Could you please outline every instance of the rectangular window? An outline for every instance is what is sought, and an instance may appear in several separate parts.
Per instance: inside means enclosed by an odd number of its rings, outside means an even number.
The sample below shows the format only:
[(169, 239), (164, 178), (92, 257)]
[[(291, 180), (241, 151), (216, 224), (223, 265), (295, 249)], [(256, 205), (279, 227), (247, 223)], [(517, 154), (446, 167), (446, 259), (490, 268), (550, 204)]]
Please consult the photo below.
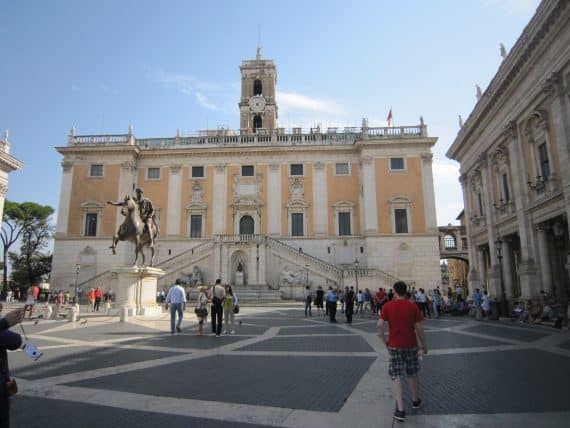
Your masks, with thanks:
[(202, 237), (202, 216), (200, 215), (191, 215), (190, 224), (190, 237), (198, 238)]
[(291, 217), (292, 231), (292, 233), (291, 231), (292, 236), (303, 236), (304, 234), (303, 221), (303, 213), (292, 213)]
[(97, 234), (97, 223), (98, 217), (97, 213), (87, 213), (86, 215), (85, 228), (85, 236), (96, 236)]
[(548, 179), (551, 173), (549, 161), (547, 147), (545, 142), (538, 147), (540, 164), (540, 171), (543, 179)]
[(400, 157), (396, 157), (394, 158), (390, 158), (390, 170), (404, 170), (405, 168), (404, 162), (404, 158)]
[(152, 167), (147, 169), (147, 179), (150, 180), (159, 180), (160, 178), (160, 168), (156, 167)]
[(252, 165), (243, 165), (242, 168), (242, 176), (254, 176), (254, 166)]
[(505, 202), (508, 202), (510, 199), (510, 195), (508, 181), (508, 176), (505, 172), (502, 176), (502, 177), (503, 197)]
[(291, 164), (290, 167), (290, 175), (293, 176), (303, 176), (303, 164)]
[(103, 177), (103, 165), (99, 164), (94, 164), (90, 166), (90, 177)]
[(349, 164), (347, 163), (336, 163), (335, 166), (335, 171), (336, 175), (349, 175)]
[(396, 233), (408, 233), (408, 229), (407, 210), (405, 209), (396, 209), (394, 210), (395, 220), (395, 225)]
[(204, 177), (204, 166), (192, 166), (192, 177), (195, 178), (200, 178)]
[(350, 213), (345, 212), (341, 212), (337, 214), (339, 215), (338, 216), (339, 236), (347, 235), (351, 235), (350, 214)]

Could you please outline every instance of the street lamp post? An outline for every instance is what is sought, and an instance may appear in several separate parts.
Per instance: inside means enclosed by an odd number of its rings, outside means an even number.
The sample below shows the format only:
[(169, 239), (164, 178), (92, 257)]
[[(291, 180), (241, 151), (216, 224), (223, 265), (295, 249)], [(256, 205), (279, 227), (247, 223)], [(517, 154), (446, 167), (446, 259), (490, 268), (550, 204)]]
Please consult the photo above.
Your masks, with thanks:
[(75, 287), (74, 300), (74, 304), (78, 304), (77, 299), (77, 298), (78, 278), (81, 266), (80, 263), (76, 263), (75, 266)]
[(359, 263), (358, 259), (355, 259), (354, 265), (355, 267), (355, 288), (356, 296), (358, 293), (358, 273)]
[(506, 298), (504, 282), (503, 277), (503, 272), (502, 261), (503, 257), (502, 252), (502, 247), (503, 241), (499, 238), (495, 241), (495, 245), (497, 252), (497, 256), (499, 264), (500, 276), (501, 296), (501, 300), (500, 307), (501, 315), (508, 316), (508, 303)]
[(309, 268), (310, 264), (308, 263), (305, 264), (306, 274), (306, 286), (309, 286)]

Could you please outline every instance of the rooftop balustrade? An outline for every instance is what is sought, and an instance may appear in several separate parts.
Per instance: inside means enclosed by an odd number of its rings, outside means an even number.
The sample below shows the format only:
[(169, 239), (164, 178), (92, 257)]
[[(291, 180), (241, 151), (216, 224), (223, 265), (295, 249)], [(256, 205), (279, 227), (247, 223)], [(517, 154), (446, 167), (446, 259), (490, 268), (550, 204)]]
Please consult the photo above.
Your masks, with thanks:
[(332, 145), (353, 145), (357, 140), (372, 139), (399, 139), (427, 137), (427, 128), (424, 124), (416, 126), (359, 128), (361, 127), (327, 128), (325, 132), (318, 128), (312, 128), (308, 131), (303, 132), (302, 128), (293, 128), (290, 133), (281, 128), (272, 131), (264, 130), (254, 133), (249, 130), (232, 131), (227, 129), (201, 131), (196, 135), (159, 138), (137, 138), (130, 134), (76, 135), (71, 134), (68, 138), (68, 145), (72, 146), (89, 145), (115, 145), (120, 144), (135, 145), (144, 150), (171, 148), (196, 147), (255, 146)]

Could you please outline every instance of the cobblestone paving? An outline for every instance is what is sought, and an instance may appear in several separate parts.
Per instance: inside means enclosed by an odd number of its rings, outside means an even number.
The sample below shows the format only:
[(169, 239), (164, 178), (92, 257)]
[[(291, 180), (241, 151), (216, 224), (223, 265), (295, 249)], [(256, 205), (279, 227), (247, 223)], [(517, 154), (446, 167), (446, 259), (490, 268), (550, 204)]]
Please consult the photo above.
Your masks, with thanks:
[[(300, 305), (296, 308), (243, 307), (237, 319), (243, 321), (234, 334), (216, 338), (210, 334), (197, 336), (195, 315), (186, 312), (182, 334), (169, 335), (169, 315), (146, 318), (131, 318), (127, 324), (105, 316), (89, 314), (76, 323), (57, 321), (24, 321), (30, 341), (40, 345), (45, 355), (34, 363), (21, 352), (10, 353), (11, 373), (19, 380), (20, 392), (12, 401), (12, 427), (117, 427), (134, 426), (142, 428), (159, 426), (242, 427), (276, 426), (305, 428), (318, 427), (392, 427), (394, 403), (387, 371), (387, 355), (377, 336), (375, 320), (355, 317), (353, 324), (344, 324), (344, 315), (338, 313), (338, 324), (330, 324), (325, 317), (305, 317)], [(430, 352), (423, 360), (419, 387), (425, 406), (417, 412), (409, 408), (405, 426), (420, 427), (553, 427), (566, 425), (570, 412), (564, 385), (570, 384), (570, 337), (568, 333), (505, 322), (478, 322), (472, 319), (446, 317), (439, 320), (427, 319), (425, 324)], [(406, 404), (410, 403), (409, 390), (405, 385)]]

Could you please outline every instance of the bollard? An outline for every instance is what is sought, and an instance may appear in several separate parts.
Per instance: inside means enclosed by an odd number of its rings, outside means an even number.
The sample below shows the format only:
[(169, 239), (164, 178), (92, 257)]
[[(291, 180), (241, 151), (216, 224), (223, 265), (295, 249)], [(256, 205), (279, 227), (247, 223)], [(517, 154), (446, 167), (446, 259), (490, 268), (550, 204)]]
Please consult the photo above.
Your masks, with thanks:
[(128, 307), (124, 306), (120, 308), (120, 322), (124, 322), (128, 321)]
[(67, 319), (68, 317), (68, 322), (75, 322), (77, 321), (78, 313), (75, 306), (71, 306), (68, 310)]
[(44, 308), (43, 318), (47, 320), (47, 319), (51, 319), (53, 311), (51, 306), (49, 304), (47, 302)]

